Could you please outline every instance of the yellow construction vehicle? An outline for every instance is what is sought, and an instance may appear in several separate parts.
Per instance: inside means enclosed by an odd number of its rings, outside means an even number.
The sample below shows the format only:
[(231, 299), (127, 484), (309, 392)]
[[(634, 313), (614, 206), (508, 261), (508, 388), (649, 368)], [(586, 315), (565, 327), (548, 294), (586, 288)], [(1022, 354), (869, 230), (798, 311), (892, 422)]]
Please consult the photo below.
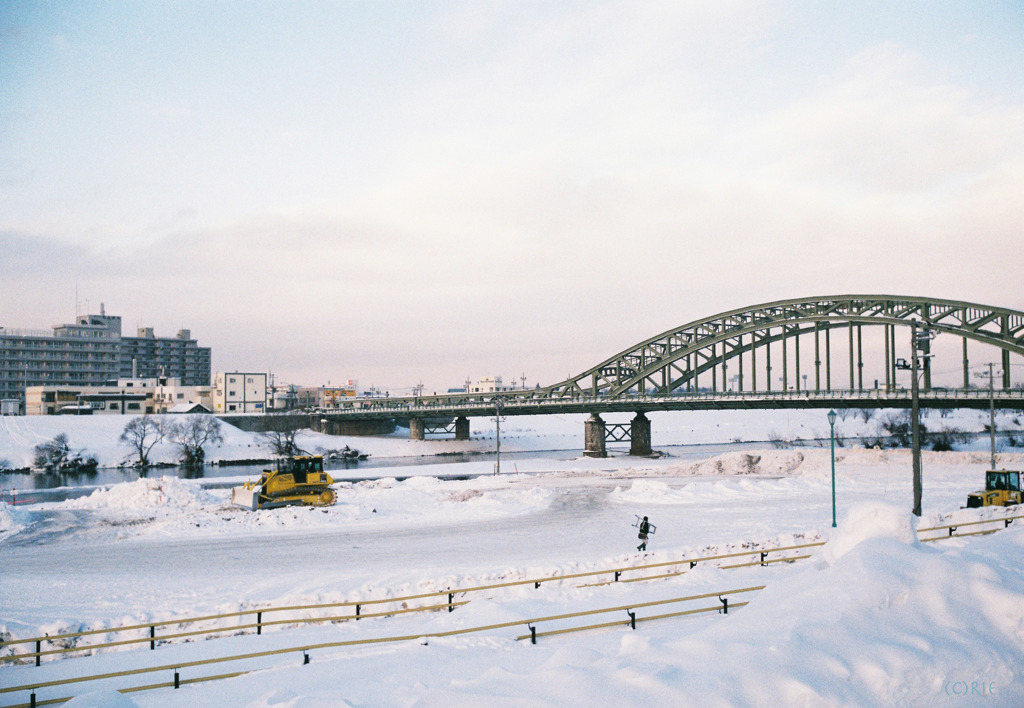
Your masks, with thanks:
[(969, 493), (966, 508), (974, 508), (986, 506), (1010, 506), (1022, 503), (1022, 497), (1020, 480), (1021, 472), (1004, 470), (996, 471), (986, 471), (986, 479), (985, 490)]
[(323, 456), (298, 456), (279, 460), (276, 469), (263, 471), (260, 479), (250, 481), (232, 490), (232, 503), (252, 510), (272, 508), (291, 505), (322, 506), (331, 506), (337, 501), (337, 492), (329, 486), (335, 482), (323, 469)]

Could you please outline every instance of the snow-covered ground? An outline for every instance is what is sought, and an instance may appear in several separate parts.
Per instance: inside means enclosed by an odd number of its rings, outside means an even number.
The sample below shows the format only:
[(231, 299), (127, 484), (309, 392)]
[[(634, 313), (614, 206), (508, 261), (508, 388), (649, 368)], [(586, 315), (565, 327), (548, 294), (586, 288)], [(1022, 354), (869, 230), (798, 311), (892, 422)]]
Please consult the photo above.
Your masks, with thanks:
[[(824, 410), (765, 411), (687, 411), (650, 413), (653, 446), (780, 441), (829, 441), (829, 427)], [(130, 417), (112, 416), (0, 416), (0, 462), (14, 468), (31, 467), (35, 447), (64, 432), (72, 449), (95, 457), (103, 468), (133, 463), (133, 452), (118, 440)], [(308, 452), (342, 449), (346, 444), (376, 457), (409, 457), (467, 452), (485, 452), (494, 450), (495, 426), (492, 418), (473, 418), (471, 441), (458, 441), (440, 438), (423, 441), (410, 440), (404, 428), (389, 436), (331, 436), (308, 431), (300, 432), (296, 442)], [(501, 436), (502, 451), (561, 450), (583, 450), (584, 415), (567, 415), (509, 416), (503, 418)], [(206, 446), (206, 461), (237, 460), (270, 457), (272, 452), (256, 435), (226, 424), (222, 426), (223, 442)], [(858, 438), (883, 435), (882, 422), (897, 411), (871, 411), (867, 420), (857, 411), (840, 409), (835, 431), (838, 440), (852, 446)], [(929, 430), (958, 430), (977, 434), (987, 429), (988, 411), (961, 410), (944, 412), (923, 410), (922, 421)], [(1024, 414), (1002, 411), (997, 414), (996, 429), (1023, 438)], [(178, 460), (178, 450), (166, 439), (151, 450), (150, 459), (153, 463), (172, 463)], [(607, 414), (602, 417), (609, 423), (627, 423), (632, 414)], [(988, 438), (979, 442), (976, 449), (988, 449)], [(178, 422), (190, 416), (163, 416)], [(1005, 449), (1010, 441), (1001, 437), (998, 444)]]
[[(445, 474), (490, 472), (493, 460), (385, 470), (408, 479), (339, 482), (339, 502), (328, 509), (287, 508), (253, 513), (229, 506), (227, 492), (168, 475), (118, 484), (66, 502), (11, 507), (0, 502), (0, 633), (18, 638), (264, 607), (376, 599), (734, 552), (748, 548), (828, 541), (810, 560), (726, 570), (705, 563), (669, 579), (593, 586), (590, 580), (520, 585), (457, 597), (469, 603), (455, 610), (299, 627), (143, 648), (120, 647), (73, 659), (0, 666), (0, 688), (120, 670), (347, 640), (402, 636), (420, 639), (314, 650), (305, 666), (300, 652), (184, 670), (181, 678), (252, 669), (239, 678), (121, 695), (108, 692), (126, 679), (39, 689), (38, 699), (78, 695), (73, 706), (243, 706), (247, 708), (353, 706), (726, 705), (730, 706), (1023, 705), (1024, 692), (1024, 531), (1016, 524), (998, 534), (924, 544), (917, 541), (911, 507), (911, 458), (907, 450), (837, 449), (836, 490), (839, 526), (832, 530), (831, 465), (827, 447), (762, 447), (698, 458), (528, 459), (502, 465), (504, 474), (448, 481)], [(444, 637), (427, 635), (589, 609), (627, 605), (759, 585), (766, 589), (730, 600), (751, 602), (728, 613), (653, 621), (521, 642), (526, 625)], [(828, 427), (821, 412), (653, 415), (655, 444), (828, 437)], [(924, 527), (1006, 514), (1005, 510), (960, 510), (968, 492), (980, 487), (988, 464), (987, 439), (958, 452), (924, 453)], [(502, 449), (571, 449), (582, 441), (582, 417), (508, 419), (502, 426)], [(114, 444), (124, 420), (106, 430), (30, 428), (23, 418), (7, 428), (0, 458), (10, 458), (57, 431), (110, 460), (126, 453)], [(453, 449), (455, 441), (416, 443), (393, 437), (344, 440), (372, 453)], [(648, 515), (657, 528), (646, 553), (636, 551), (635, 515)], [(966, 412), (927, 422), (978, 430), (986, 415)], [(1024, 455), (1005, 448), (999, 465), (1020, 470)], [(28, 701), (23, 692), (0, 693), (0, 706)], [(837, 426), (845, 436), (864, 423), (850, 417)], [(493, 444), (481, 430), (462, 449)], [(168, 681), (166, 672), (137, 678), (136, 685)], [(246, 450), (248, 434), (236, 430), (232, 450)], [(637, 610), (638, 619), (672, 609)], [(719, 604), (714, 597), (678, 609)]]

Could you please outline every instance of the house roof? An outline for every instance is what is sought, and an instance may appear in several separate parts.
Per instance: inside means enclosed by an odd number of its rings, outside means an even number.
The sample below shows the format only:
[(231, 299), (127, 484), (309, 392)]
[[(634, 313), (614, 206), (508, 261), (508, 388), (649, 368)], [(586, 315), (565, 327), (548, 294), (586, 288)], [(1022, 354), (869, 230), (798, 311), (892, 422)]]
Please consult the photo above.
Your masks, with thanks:
[(199, 403), (191, 402), (187, 402), (177, 404), (167, 409), (167, 414), (203, 413), (212, 413), (210, 409)]

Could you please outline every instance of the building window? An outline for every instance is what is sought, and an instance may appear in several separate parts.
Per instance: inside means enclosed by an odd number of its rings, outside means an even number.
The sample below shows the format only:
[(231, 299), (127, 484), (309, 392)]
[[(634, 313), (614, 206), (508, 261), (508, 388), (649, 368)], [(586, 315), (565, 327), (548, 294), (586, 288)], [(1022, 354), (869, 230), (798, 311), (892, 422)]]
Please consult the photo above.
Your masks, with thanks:
[(228, 406), (228, 410), (231, 411), (235, 411), (236, 409), (236, 405), (232, 404)]
[(130, 410), (140, 410), (140, 404), (138, 403), (128, 403), (127, 405), (127, 409)]

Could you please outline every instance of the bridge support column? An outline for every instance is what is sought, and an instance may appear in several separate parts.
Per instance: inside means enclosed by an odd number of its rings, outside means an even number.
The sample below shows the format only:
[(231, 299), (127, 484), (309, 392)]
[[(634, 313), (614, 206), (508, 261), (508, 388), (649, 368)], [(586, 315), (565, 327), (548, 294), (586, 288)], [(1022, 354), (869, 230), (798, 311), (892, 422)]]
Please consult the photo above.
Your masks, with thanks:
[(630, 456), (650, 456), (652, 453), (651, 438), (651, 425), (650, 421), (643, 412), (638, 412), (632, 421), (630, 431), (631, 435)]
[(425, 428), (423, 418), (410, 418), (409, 425), (410, 423), (410, 439), (417, 440), (425, 440)]
[(458, 416), (455, 421), (455, 440), (470, 440), (470, 423), (468, 418), (464, 416)]
[(606, 429), (605, 423), (598, 414), (594, 413), (585, 421), (585, 445), (584, 456), (589, 457), (597, 457), (602, 458), (607, 457), (605, 441)]

